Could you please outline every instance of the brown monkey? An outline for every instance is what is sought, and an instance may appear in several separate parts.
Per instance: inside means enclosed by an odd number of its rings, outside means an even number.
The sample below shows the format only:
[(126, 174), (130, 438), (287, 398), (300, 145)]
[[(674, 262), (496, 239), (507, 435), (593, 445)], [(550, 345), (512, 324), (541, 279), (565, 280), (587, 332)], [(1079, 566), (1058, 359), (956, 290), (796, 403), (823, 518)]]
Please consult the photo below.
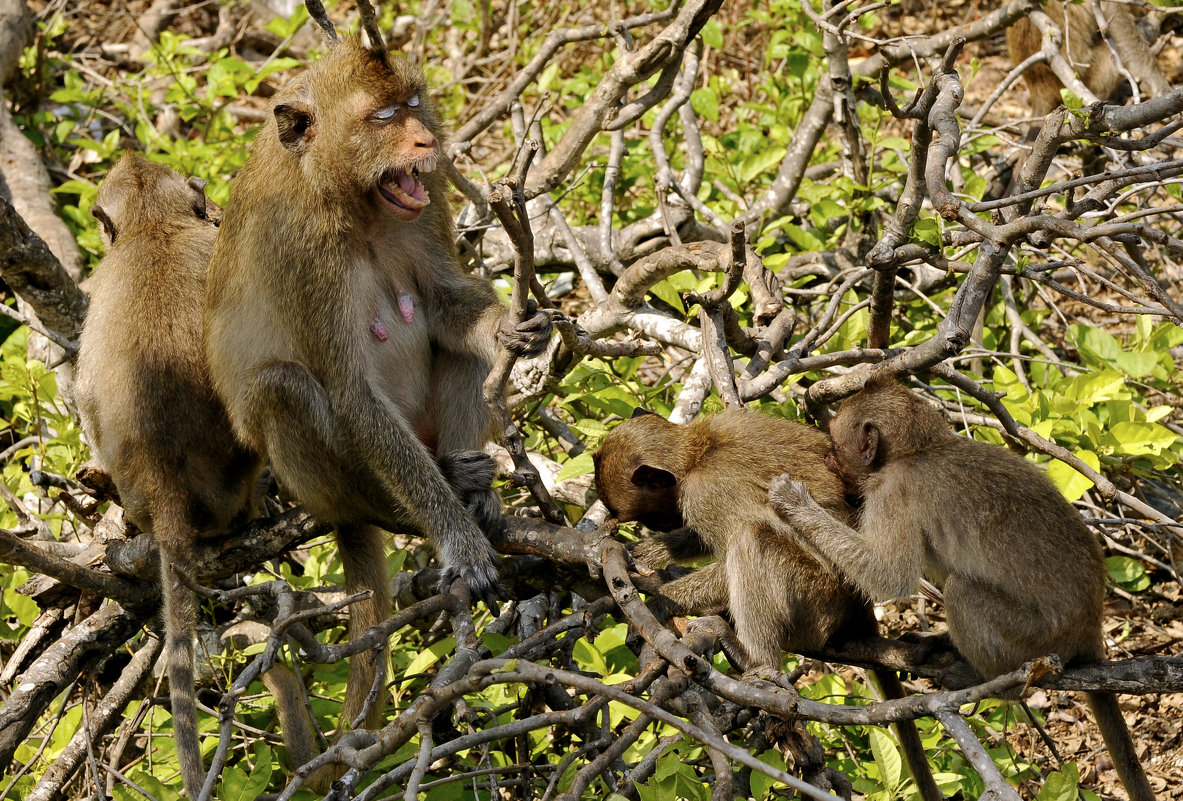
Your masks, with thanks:
[[(492, 459), (472, 450), (486, 441), (491, 421), (480, 391), (500, 339), (521, 354), (541, 350), (550, 332), (549, 318), (538, 314), (513, 330), (489, 283), (465, 274), (459, 265), (441, 160), (441, 123), (420, 70), (401, 57), (347, 38), (276, 94), (248, 161), (236, 180), (211, 261), (205, 332), (213, 379), (241, 439), (267, 457), (279, 481), (312, 513), (334, 524), (348, 591), (370, 590), (372, 597), (350, 607), (350, 634), (354, 637), (385, 618), (391, 606), (383, 535), (374, 526), (431, 536), (444, 566), (443, 586), (459, 578), (494, 607), (498, 584), (495, 555), (478, 522), (491, 532), (500, 525), (500, 503), (490, 484), (494, 474)], [(340, 730), (357, 718), (382, 662), (371, 653), (352, 660)], [(375, 704), (365, 719), (368, 727), (377, 724), (382, 704)]]
[[(807, 484), (827, 508), (842, 519), (853, 519), (841, 483), (824, 465), (830, 445), (827, 435), (813, 428), (749, 410), (731, 410), (679, 426), (653, 414), (640, 412), (611, 431), (594, 457), (599, 498), (619, 521), (636, 521), (661, 533), (632, 552), (641, 561), (669, 558), (680, 560), (713, 554), (718, 561), (663, 585), (660, 596), (687, 614), (707, 614), (729, 609), (739, 640), (753, 665), (780, 666), (783, 650), (819, 652), (829, 644), (875, 636), (877, 627), (870, 604), (854, 587), (805, 551), (767, 503), (769, 482), (786, 470)], [(939, 801), (943, 797), (934, 781), (915, 726), (910, 721), (895, 728), (924, 801)], [(902, 697), (904, 691), (893, 671), (875, 671), (875, 677), (888, 697)]]
[[(1078, 3), (1049, 0), (1044, 9), (1063, 34), (1061, 52), (1086, 86), (1101, 100), (1115, 100), (1127, 82), (1100, 30), (1090, 2)], [(1158, 66), (1157, 61), (1128, 6), (1124, 3), (1103, 1), (1101, 5), (1113, 43), (1122, 60), (1122, 65), (1138, 82), (1144, 95), (1156, 96), (1170, 92), (1170, 87)], [(1036, 64), (1023, 74), (1030, 94), (1034, 115), (1044, 116), (1062, 104), (1060, 90), (1063, 85), (1046, 64)], [(1041, 48), (1042, 36), (1038, 28), (1024, 16), (1007, 29), (1008, 54), (1013, 64), (1017, 65)]]
[[(787, 475), (773, 481), (771, 504), (814, 553), (878, 601), (910, 595), (922, 576), (943, 589), (950, 640), (980, 675), (968, 678), (971, 684), (1014, 669), (1030, 659), (1055, 653), (1067, 662), (1093, 662), (1105, 657), (1101, 625), (1105, 570), (1101, 547), (1081, 518), (1045, 475), (1025, 459), (1004, 449), (954, 435), (938, 412), (892, 380), (878, 379), (844, 403), (830, 426), (834, 444), (829, 464), (847, 484), (864, 497), (858, 532), (810, 498), (813, 489)], [(1154, 801), (1114, 694), (1090, 692), (1088, 699), (1116, 768), (1132, 801)]]
[(197, 737), (192, 644), (195, 611), (192, 593), (181, 584), (173, 567), (192, 562), (192, 545), (197, 534), (225, 532), (234, 517), (247, 513), (258, 459), (236, 441), (223, 406), (212, 387), (202, 347), (202, 313), (207, 265), (217, 229), (207, 220), (212, 206), (202, 191), (203, 183), (185, 179), (166, 167), (128, 152), (113, 166), (99, 190), (92, 213), (100, 223), (109, 246), (90, 283), (90, 303), (80, 343), (75, 389), (82, 425), (97, 464), (111, 477), (128, 519), (156, 540), (160, 556), (167, 661), (176, 744), (188, 797), (196, 798), (204, 777)]

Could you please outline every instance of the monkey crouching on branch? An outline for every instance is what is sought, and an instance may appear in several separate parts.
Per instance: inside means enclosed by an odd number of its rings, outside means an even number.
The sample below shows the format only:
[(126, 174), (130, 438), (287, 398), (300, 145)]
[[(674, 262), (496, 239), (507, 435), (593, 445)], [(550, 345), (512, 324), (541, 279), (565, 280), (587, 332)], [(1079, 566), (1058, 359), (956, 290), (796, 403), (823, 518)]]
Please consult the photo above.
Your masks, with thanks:
[(99, 190), (93, 212), (109, 245), (90, 282), (90, 303), (80, 342), (75, 391), (83, 429), (98, 465), (112, 480), (128, 519), (155, 540), (159, 550), (167, 665), (177, 750), (188, 797), (196, 798), (204, 778), (197, 736), (192, 645), (195, 611), (193, 593), (182, 585), (176, 570), (193, 564), (192, 546), (198, 534), (225, 533), (236, 516), (247, 514), (259, 459), (238, 443), (211, 383), (202, 345), (202, 313), (207, 267), (217, 230), (208, 219), (215, 206), (206, 200), (201, 183), (187, 180), (166, 167), (128, 152), (112, 167)]
[[(1119, 100), (1122, 90), (1128, 88), (1129, 75), (1138, 82), (1144, 99), (1168, 93), (1171, 88), (1159, 67), (1154, 54), (1129, 6), (1124, 3), (1104, 0), (1098, 4), (1106, 19), (1109, 36), (1120, 60), (1116, 59), (1098, 24), (1092, 2), (1077, 3), (1049, 0), (1043, 8), (1060, 30), (1063, 38), (1060, 51), (1084, 84), (1102, 101)], [(1032, 110), (1035, 115), (1044, 116), (1061, 105), (1061, 82), (1046, 64), (1038, 63), (1025, 70), (1023, 77), (1030, 93)], [(1035, 24), (1023, 16), (1007, 29), (1008, 54), (1015, 67), (1042, 48), (1042, 34)]]
[[(858, 532), (811, 497), (813, 489), (788, 474), (773, 481), (771, 504), (812, 553), (846, 576), (876, 601), (911, 595), (922, 577), (943, 589), (949, 639), (980, 675), (951, 678), (958, 684), (973, 684), (1017, 668), (1028, 660), (1055, 653), (1067, 663), (1099, 661), (1105, 654), (1101, 625), (1105, 571), (1102, 551), (1095, 536), (1047, 477), (1028, 461), (1004, 449), (955, 435), (937, 411), (894, 381), (877, 379), (843, 403), (830, 428), (834, 444), (828, 464), (863, 501)], [(1132, 801), (1153, 801), (1154, 797), (1113, 693), (1088, 693), (1087, 697), (1118, 773)]]
[[(312, 513), (334, 524), (348, 591), (372, 594), (349, 608), (351, 638), (386, 618), (391, 606), (384, 537), (375, 526), (429, 536), (442, 562), (444, 589), (458, 578), (495, 608), (499, 585), (494, 551), (482, 530), (497, 532), (501, 524), (499, 496), (490, 487), (494, 463), (477, 449), (489, 436), (490, 419), (481, 388), (501, 341), (521, 354), (541, 351), (551, 331), (548, 317), (538, 314), (513, 329), (488, 282), (466, 275), (459, 265), (441, 160), (441, 123), (420, 70), (403, 58), (348, 38), (335, 42), (323, 58), (279, 91), (233, 190), (212, 259), (204, 330), (213, 377), (239, 437), (267, 457), (280, 483)], [(339, 731), (361, 716), (370, 728), (378, 723), (382, 705), (363, 703), (383, 667), (381, 655), (369, 653), (353, 658)]]
[[(820, 652), (830, 644), (873, 637), (878, 629), (870, 603), (851, 584), (804, 550), (766, 501), (771, 481), (786, 470), (806, 484), (830, 512), (842, 519), (853, 519), (841, 483), (824, 465), (830, 445), (827, 435), (811, 427), (747, 410), (726, 411), (681, 426), (640, 410), (610, 433), (594, 457), (599, 496), (617, 520), (638, 522), (662, 534), (642, 542), (632, 553), (639, 561), (682, 560), (714, 554), (716, 561), (663, 585), (658, 595), (685, 614), (712, 614), (728, 609), (749, 664), (780, 667), (783, 651)], [(913, 776), (925, 801), (940, 801), (943, 797), (933, 778), (915, 725), (910, 720), (895, 727)], [(904, 691), (894, 671), (877, 670), (874, 675), (886, 697), (902, 697)]]

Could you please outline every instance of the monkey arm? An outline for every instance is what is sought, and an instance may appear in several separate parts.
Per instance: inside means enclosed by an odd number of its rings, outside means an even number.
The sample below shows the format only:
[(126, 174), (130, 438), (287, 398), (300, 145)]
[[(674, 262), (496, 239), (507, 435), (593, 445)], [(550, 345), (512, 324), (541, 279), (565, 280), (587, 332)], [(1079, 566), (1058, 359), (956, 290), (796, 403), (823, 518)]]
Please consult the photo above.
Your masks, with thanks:
[(875, 520), (861, 533), (835, 519), (815, 502), (804, 483), (794, 481), (786, 474), (773, 479), (770, 492), (770, 502), (777, 514), (793, 527), (795, 534), (810, 545), (810, 550), (861, 588), (872, 600), (879, 601), (902, 597), (911, 594), (922, 573), (922, 539), (919, 532), (908, 532), (893, 526), (889, 514)]
[(482, 279), (461, 274), (457, 268), (456, 274), (439, 280), (432, 301), (436, 307), (429, 316), (433, 323), (431, 338), (446, 350), (475, 354), (491, 365), (496, 359), (499, 346), (503, 344), (519, 357), (535, 355), (543, 350), (550, 338), (553, 328), (550, 315), (538, 310), (532, 300), (526, 319), (516, 325), (512, 320), (508, 309), (499, 302), (491, 286)]

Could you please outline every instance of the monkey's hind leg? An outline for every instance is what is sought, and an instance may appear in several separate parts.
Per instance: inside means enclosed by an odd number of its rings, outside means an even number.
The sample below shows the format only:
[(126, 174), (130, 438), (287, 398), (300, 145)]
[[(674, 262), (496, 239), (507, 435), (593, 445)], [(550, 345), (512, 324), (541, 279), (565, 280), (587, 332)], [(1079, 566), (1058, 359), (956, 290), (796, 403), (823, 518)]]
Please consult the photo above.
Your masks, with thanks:
[(505, 526), (499, 493), (491, 486), (496, 474), (496, 464), (492, 457), (480, 451), (469, 450), (452, 452), (443, 456), (439, 461), (441, 472), (486, 536), (495, 543), (504, 536)]
[(494, 542), (504, 534), (504, 526), (500, 496), (491, 485), (497, 473), (494, 461), (480, 450), (492, 434), (492, 416), (483, 398), (483, 383), (489, 372), (489, 366), (474, 355), (440, 351), (434, 355), (428, 413), (436, 453), (442, 472), (484, 533)]
[[(365, 495), (366, 476), (359, 481), (357, 460), (352, 458), (347, 438), (340, 433), (327, 391), (301, 363), (275, 361), (257, 369), (250, 388), (258, 396), (247, 406), (260, 412), (257, 419), (248, 421), (250, 430), (258, 431), (277, 477), (313, 514), (338, 523), (336, 538), (349, 594), (370, 590), (372, 596), (349, 606), (349, 636), (354, 639), (387, 617), (392, 606), (383, 534), (374, 527), (340, 520), (373, 519), (383, 513), (394, 522), (399, 511), (391, 499)], [(372, 651), (353, 656), (338, 731), (346, 730), (362, 710), (371, 688), (386, 665), (381, 654)], [(325, 789), (342, 771), (332, 768), (317, 772), (309, 782), (316, 789)], [(385, 698), (381, 695), (368, 711), (363, 725), (372, 728), (379, 723)]]
[(793, 624), (793, 610), (786, 605), (784, 576), (775, 577), (768, 575), (767, 554), (753, 531), (753, 536), (734, 536), (724, 559), (730, 610), (738, 637), (753, 661), (748, 670), (760, 667), (771, 667), (779, 674), (783, 661), (782, 645), (786, 632), (782, 621)]
[[(369, 590), (372, 594), (370, 598), (354, 604), (350, 607), (349, 622), (349, 637), (354, 639), (363, 635), (369, 628), (382, 622), (392, 609), (392, 602), (385, 547), (385, 538), (381, 531), (372, 525), (340, 526), (336, 535), (338, 547), (344, 570), (347, 593), (352, 594)], [(380, 673), (385, 673), (385, 651), (372, 649), (357, 655), (351, 659), (346, 696), (342, 709), (339, 727), (342, 731), (349, 727), (362, 711), (365, 700)], [(369, 709), (362, 724), (364, 728), (378, 728), (386, 698), (384, 690)]]

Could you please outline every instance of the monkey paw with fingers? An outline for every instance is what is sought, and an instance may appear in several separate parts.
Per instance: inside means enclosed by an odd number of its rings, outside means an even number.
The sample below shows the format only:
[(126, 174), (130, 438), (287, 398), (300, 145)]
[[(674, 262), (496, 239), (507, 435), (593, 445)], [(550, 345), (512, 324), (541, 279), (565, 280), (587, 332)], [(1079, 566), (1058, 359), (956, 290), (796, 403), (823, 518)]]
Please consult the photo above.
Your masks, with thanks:
[(498, 341), (512, 353), (518, 356), (527, 357), (538, 355), (546, 348), (553, 331), (553, 314), (547, 311), (538, 309), (535, 301), (530, 301), (526, 318), (515, 326), (508, 314), (504, 319), (500, 330), (497, 335)]
[(813, 498), (807, 486), (804, 482), (794, 480), (789, 474), (781, 474), (771, 482), (769, 497), (774, 509), (782, 516), (791, 522), (797, 514), (804, 512), (827, 514)]
[(506, 592), (499, 579), (497, 567), (498, 557), (495, 551), (486, 542), (487, 552), (487, 560), (478, 557), (474, 559), (462, 561), (447, 560), (448, 564), (441, 573), (439, 590), (446, 593), (457, 579), (462, 579), (469, 589), (473, 600), (483, 601), (494, 616), (500, 617), (499, 601), (508, 597)]
[(796, 692), (796, 689), (790, 679), (775, 666), (766, 664), (761, 664), (750, 667), (743, 672), (742, 679), (746, 683), (767, 682), (780, 688)]

